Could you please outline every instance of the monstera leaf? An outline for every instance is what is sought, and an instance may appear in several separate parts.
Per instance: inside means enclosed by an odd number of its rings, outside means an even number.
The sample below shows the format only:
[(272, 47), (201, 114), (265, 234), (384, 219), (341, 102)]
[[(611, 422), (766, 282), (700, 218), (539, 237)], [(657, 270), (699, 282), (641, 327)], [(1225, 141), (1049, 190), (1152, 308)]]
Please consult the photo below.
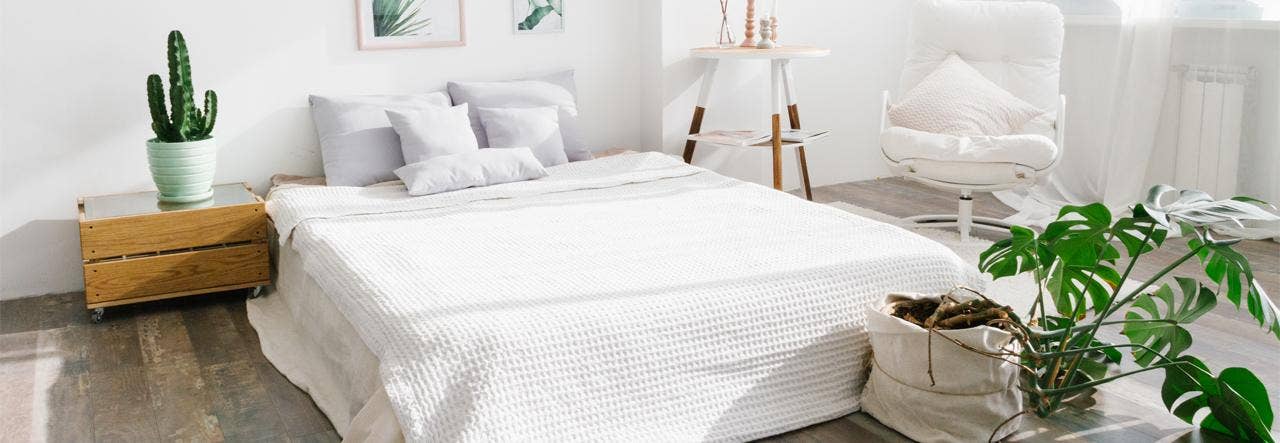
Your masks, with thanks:
[(1112, 233), (1124, 246), (1129, 257), (1134, 257), (1158, 249), (1163, 243), (1167, 236), (1169, 231), (1148, 214), (1143, 206), (1139, 204), (1132, 209), (1135, 216), (1119, 219), (1112, 228)]
[[(1271, 221), (1280, 220), (1277, 216), (1268, 212), (1257, 205), (1266, 203), (1251, 198), (1239, 197), (1228, 200), (1216, 201), (1206, 193), (1194, 190), (1185, 190), (1179, 191), (1171, 186), (1159, 185), (1151, 189), (1146, 200), (1142, 205), (1147, 213), (1156, 221), (1167, 228), (1174, 222), (1184, 222), (1196, 226), (1209, 226), (1225, 223), (1231, 223), (1243, 227), (1243, 221)], [(1165, 195), (1175, 191), (1179, 193), (1175, 201), (1166, 205), (1160, 202)]]
[(1053, 264), (1044, 287), (1052, 297), (1058, 313), (1065, 316), (1082, 315), (1090, 309), (1096, 310), (1105, 308), (1109, 305), (1111, 294), (1121, 283), (1121, 276), (1115, 269), (1104, 263), (1097, 263), (1091, 266), (1069, 266), (1063, 259)]
[(1200, 423), (1201, 428), (1223, 433), (1242, 441), (1274, 441), (1270, 434), (1274, 417), (1265, 387), (1253, 373), (1243, 368), (1228, 368), (1215, 378), (1200, 359), (1190, 356), (1183, 356), (1174, 360), (1185, 363), (1165, 367), (1165, 379), (1161, 389), (1161, 397), (1168, 410), (1187, 423), (1194, 424), (1195, 415), (1203, 409), (1208, 409), (1209, 413)]
[(1017, 275), (1027, 271), (1037, 269), (1038, 257), (1049, 255), (1048, 251), (1040, 244), (1034, 231), (1020, 226), (1015, 226), (1010, 229), (1011, 237), (997, 242), (979, 255), (979, 269), (992, 275), (994, 279), (998, 279)]
[[(1178, 303), (1173, 289), (1166, 283), (1153, 293), (1141, 295), (1134, 300), (1132, 309), (1126, 315), (1126, 319), (1134, 322), (1125, 324), (1122, 333), (1129, 338), (1131, 343), (1144, 345), (1156, 351), (1152, 352), (1145, 349), (1137, 349), (1134, 353), (1135, 360), (1141, 367), (1148, 367), (1158, 356), (1157, 351), (1170, 358), (1176, 357), (1189, 348), (1192, 342), (1192, 335), (1182, 326), (1193, 322), (1216, 306), (1216, 295), (1193, 279), (1185, 278), (1176, 278), (1182, 295), (1181, 303)], [(1164, 305), (1163, 313), (1156, 300)]]
[(1216, 241), (1210, 233), (1197, 231), (1198, 235), (1188, 241), (1188, 246), (1194, 250), (1199, 249), (1198, 256), (1203, 265), (1206, 276), (1215, 283), (1219, 284), (1219, 293), (1224, 292), (1227, 298), (1239, 309), (1243, 302), (1247, 307), (1248, 311), (1261, 326), (1267, 329), (1280, 339), (1280, 316), (1276, 307), (1254, 278), (1248, 259), (1244, 256), (1231, 248), (1232, 241)]
[(1059, 214), (1059, 220), (1049, 224), (1041, 237), (1053, 253), (1071, 266), (1092, 266), (1101, 261), (1113, 261), (1119, 257), (1119, 252), (1109, 241), (1112, 224), (1112, 215), (1105, 205), (1098, 203), (1085, 206), (1065, 206)]

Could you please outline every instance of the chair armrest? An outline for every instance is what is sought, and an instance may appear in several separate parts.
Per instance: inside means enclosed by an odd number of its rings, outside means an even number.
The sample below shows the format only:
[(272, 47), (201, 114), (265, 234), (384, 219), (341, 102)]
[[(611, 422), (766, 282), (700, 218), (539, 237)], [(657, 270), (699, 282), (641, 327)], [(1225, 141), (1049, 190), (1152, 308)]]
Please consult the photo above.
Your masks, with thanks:
[(1063, 148), (1065, 139), (1066, 127), (1066, 109), (1067, 103), (1065, 95), (1060, 95), (1057, 108), (1056, 119), (1054, 123), (1055, 133), (1055, 144), (1058, 146), (1060, 153)]
[(889, 122), (888, 115), (890, 100), (890, 92), (887, 90), (882, 91), (882, 96), (880, 122), (880, 131), (883, 132), (888, 129)]

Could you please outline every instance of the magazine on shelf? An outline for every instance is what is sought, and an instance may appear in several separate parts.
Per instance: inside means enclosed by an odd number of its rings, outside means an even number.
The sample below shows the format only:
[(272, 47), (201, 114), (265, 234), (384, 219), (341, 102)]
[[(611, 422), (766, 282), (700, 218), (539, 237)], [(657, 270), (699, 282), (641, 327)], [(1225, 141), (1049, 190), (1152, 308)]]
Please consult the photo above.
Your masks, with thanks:
[(830, 131), (822, 130), (806, 130), (790, 129), (782, 131), (782, 140), (785, 142), (794, 142), (796, 143), (803, 142), (809, 139), (825, 136)]
[(738, 146), (749, 146), (765, 142), (772, 139), (772, 133), (768, 131), (732, 130), (717, 130), (698, 134), (695, 138), (699, 141), (715, 144)]

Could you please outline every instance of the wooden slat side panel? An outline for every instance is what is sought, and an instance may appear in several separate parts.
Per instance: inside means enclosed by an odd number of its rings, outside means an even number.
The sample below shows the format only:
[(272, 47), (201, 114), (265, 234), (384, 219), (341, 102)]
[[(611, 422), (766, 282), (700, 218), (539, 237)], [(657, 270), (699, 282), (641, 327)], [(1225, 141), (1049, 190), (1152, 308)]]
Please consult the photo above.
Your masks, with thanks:
[(84, 221), (80, 223), (82, 257), (86, 260), (109, 258), (239, 242), (266, 240), (266, 225), (265, 206), (259, 203), (192, 211), (185, 211), (133, 217)]
[(126, 260), (86, 264), (84, 268), (86, 285), (86, 301), (91, 304), (126, 299), (264, 281), (270, 278), (270, 264), (267, 244), (259, 243), (235, 247), (157, 256)]

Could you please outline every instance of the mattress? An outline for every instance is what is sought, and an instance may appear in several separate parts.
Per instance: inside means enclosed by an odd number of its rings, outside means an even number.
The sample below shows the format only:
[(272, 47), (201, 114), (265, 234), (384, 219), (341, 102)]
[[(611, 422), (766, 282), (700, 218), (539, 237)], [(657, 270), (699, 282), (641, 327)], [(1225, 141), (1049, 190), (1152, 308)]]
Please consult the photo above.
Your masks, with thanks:
[[(260, 330), (265, 354), (293, 381), (310, 392), (341, 434), (350, 438), (368, 422), (395, 428), (409, 441), (542, 440), (742, 440), (780, 433), (857, 411), (868, 349), (862, 322), (865, 306), (890, 291), (942, 292), (958, 284), (979, 285), (976, 272), (945, 247), (907, 231), (716, 174), (661, 154), (636, 154), (552, 167), (546, 179), (410, 199), (401, 187), (357, 188), (300, 187), (272, 192), (267, 208), (281, 233), (279, 292), (251, 304), (251, 320)], [(274, 320), (288, 315), (293, 325)]]

